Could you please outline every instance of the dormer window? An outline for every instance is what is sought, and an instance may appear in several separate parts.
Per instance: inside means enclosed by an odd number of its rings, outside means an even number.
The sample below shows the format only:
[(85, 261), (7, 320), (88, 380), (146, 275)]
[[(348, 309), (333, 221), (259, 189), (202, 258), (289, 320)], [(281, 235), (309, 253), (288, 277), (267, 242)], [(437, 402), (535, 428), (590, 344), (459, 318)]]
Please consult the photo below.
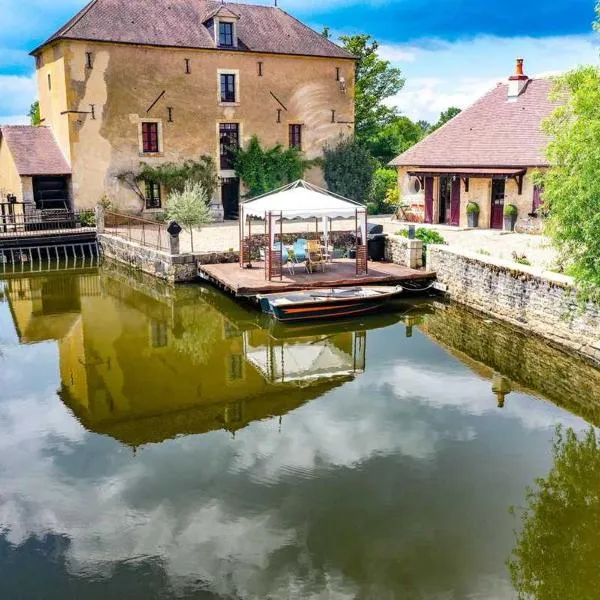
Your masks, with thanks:
[(218, 23), (219, 27), (218, 36), (219, 34), (218, 43), (220, 47), (234, 47), (234, 23), (230, 22), (223, 22), (221, 21)]

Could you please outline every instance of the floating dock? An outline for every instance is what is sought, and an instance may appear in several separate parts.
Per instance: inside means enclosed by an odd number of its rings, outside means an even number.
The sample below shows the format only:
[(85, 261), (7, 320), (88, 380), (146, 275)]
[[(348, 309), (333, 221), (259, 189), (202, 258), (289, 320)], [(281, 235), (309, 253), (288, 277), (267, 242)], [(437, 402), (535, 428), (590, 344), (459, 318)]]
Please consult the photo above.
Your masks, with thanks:
[(302, 265), (296, 266), (293, 273), (285, 267), (282, 279), (268, 281), (265, 277), (264, 264), (259, 262), (253, 263), (253, 268), (241, 268), (238, 263), (198, 265), (199, 276), (234, 296), (253, 299), (256, 295), (317, 288), (377, 285), (396, 285), (401, 284), (417, 288), (426, 286), (435, 279), (435, 273), (429, 271), (417, 270), (391, 263), (368, 262), (368, 274), (356, 276), (356, 261), (352, 259), (337, 259), (332, 263), (328, 263), (324, 272), (307, 273)]

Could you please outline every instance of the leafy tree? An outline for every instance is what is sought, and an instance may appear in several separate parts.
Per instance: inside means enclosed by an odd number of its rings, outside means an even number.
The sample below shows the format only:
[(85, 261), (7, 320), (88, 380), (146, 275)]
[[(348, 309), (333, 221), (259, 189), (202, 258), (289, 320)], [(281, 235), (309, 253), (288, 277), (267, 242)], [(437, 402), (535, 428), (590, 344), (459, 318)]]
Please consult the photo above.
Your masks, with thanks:
[(424, 120), (420, 120), (416, 122), (416, 124), (422, 131), (424, 136), (428, 133), (432, 126), (431, 125), (428, 121)]
[(326, 39), (330, 39), (331, 36), (329, 27), (325, 26), (322, 31), (321, 36), (325, 38)]
[(536, 481), (535, 487), (528, 490), (525, 509), (522, 515), (522, 526), (516, 545), (508, 562), (513, 584), (522, 600), (563, 600), (567, 599), (590, 600), (598, 599), (600, 547), (600, 444), (592, 428), (580, 439), (572, 429), (564, 431), (559, 427), (556, 433), (553, 451), (553, 466), (547, 476)]
[(209, 200), (203, 187), (197, 182), (186, 182), (183, 191), (174, 191), (168, 196), (165, 208), (168, 221), (176, 221), (183, 227), (189, 229), (191, 241), (191, 249), (194, 253), (193, 240), (193, 232), (195, 228), (211, 223), (213, 219), (209, 207)]
[(370, 196), (374, 170), (375, 170), (375, 162), (365, 147), (355, 138), (343, 138), (336, 147), (324, 147), (323, 171), (326, 183), (331, 191), (337, 194), (360, 202), (365, 203)]
[(271, 148), (263, 149), (257, 137), (253, 135), (246, 149), (240, 148), (234, 150), (234, 166), (236, 173), (244, 183), (248, 191), (248, 196), (253, 197), (263, 194), (302, 178), (305, 170), (314, 163), (304, 159), (301, 151), (295, 148), (284, 148), (279, 144)]
[(438, 129), (457, 115), (462, 112), (460, 108), (454, 107), (450, 107), (442, 112), (437, 123), (431, 126), (429, 132), (432, 132)]
[(340, 38), (346, 50), (357, 57), (355, 91), (355, 133), (359, 141), (366, 142), (377, 134), (380, 128), (392, 122), (397, 113), (396, 109), (385, 105), (384, 101), (401, 90), (405, 82), (400, 69), (392, 67), (388, 61), (379, 57), (378, 52), (379, 44), (368, 35), (342, 36)]
[(551, 167), (539, 177), (544, 188), (543, 196), (545, 209), (550, 212), (545, 230), (558, 250), (560, 262), (568, 265), (568, 272), (576, 278), (582, 298), (600, 300), (600, 176), (600, 155), (598, 151), (600, 144), (600, 74), (596, 67), (586, 65), (555, 79), (554, 97), (562, 103), (544, 124), (544, 129), (552, 138), (545, 152)]
[(423, 138), (424, 134), (422, 128), (405, 116), (398, 116), (391, 123), (383, 127), (373, 138), (368, 141), (368, 147), (372, 155), (384, 165), (388, 164), (395, 157), (408, 149)]
[(30, 118), (31, 125), (35, 126), (39, 126), (41, 123), (40, 107), (38, 99), (31, 104), (28, 114)]
[(389, 190), (395, 190), (398, 186), (397, 173), (395, 169), (385, 168), (380, 168), (374, 171), (370, 201), (376, 205), (379, 213), (384, 213), (389, 211), (393, 207), (388, 207)]

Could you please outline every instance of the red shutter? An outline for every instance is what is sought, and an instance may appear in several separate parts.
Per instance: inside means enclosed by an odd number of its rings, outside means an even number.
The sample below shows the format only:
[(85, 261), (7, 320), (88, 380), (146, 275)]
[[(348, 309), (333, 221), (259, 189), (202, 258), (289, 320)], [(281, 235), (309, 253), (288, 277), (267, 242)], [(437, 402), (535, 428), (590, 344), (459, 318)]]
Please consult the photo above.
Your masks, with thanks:
[(538, 185), (534, 185), (533, 191), (532, 212), (535, 213), (537, 212), (543, 203), (542, 194), (542, 188)]

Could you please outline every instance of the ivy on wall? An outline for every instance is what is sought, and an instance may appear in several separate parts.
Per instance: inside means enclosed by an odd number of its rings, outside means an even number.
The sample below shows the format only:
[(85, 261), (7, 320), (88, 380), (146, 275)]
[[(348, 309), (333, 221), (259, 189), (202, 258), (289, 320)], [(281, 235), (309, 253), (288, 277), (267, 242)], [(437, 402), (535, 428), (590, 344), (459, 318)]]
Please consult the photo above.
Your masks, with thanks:
[(246, 148), (238, 148), (234, 150), (234, 167), (237, 175), (245, 185), (248, 197), (255, 197), (271, 191), (302, 178), (306, 169), (317, 163), (304, 159), (301, 151), (295, 148), (285, 148), (280, 144), (264, 149), (257, 137), (253, 135)]

